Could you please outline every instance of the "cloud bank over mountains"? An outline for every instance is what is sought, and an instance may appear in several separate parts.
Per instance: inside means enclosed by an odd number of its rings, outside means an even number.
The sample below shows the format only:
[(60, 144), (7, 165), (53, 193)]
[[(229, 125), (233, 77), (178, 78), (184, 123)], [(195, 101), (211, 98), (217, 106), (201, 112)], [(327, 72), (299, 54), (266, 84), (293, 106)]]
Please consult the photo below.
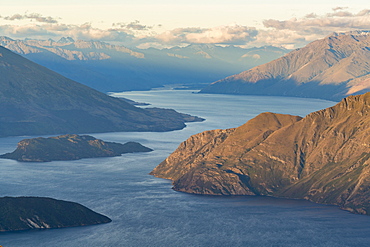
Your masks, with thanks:
[(237, 25), (231, 25), (227, 26), (222, 26), (210, 28), (179, 28), (162, 33), (153, 37), (153, 41), (163, 42), (163, 43), (176, 45), (181, 43), (204, 44), (229, 44), (242, 45), (251, 41), (258, 35), (258, 31), (254, 28), (245, 26)]
[(91, 23), (78, 24), (68, 24), (62, 23), (62, 19), (58, 17), (45, 16), (38, 13), (33, 13), (17, 14), (6, 16), (0, 16), (3, 23), (0, 27), (0, 35), (9, 36), (13, 38), (34, 38), (38, 39), (59, 38), (63, 36), (73, 37), (74, 39), (95, 40), (110, 42), (118, 42), (124, 45), (133, 46), (144, 48), (153, 46), (156, 47), (169, 47), (178, 45), (197, 44), (208, 44), (239, 45), (248, 47), (268, 45), (281, 46), (288, 48), (296, 48), (301, 47), (312, 41), (326, 36), (334, 32), (357, 30), (370, 30), (370, 9), (364, 9), (356, 13), (349, 12), (346, 7), (334, 7), (332, 12), (320, 15), (313, 13), (309, 13), (300, 18), (295, 17), (288, 20), (267, 19), (262, 22), (263, 27), (259, 28), (237, 24), (227, 25), (212, 27), (181, 27), (170, 30), (160, 31), (162, 24), (149, 25), (143, 24), (138, 21), (113, 23), (110, 28), (104, 29), (96, 27)]

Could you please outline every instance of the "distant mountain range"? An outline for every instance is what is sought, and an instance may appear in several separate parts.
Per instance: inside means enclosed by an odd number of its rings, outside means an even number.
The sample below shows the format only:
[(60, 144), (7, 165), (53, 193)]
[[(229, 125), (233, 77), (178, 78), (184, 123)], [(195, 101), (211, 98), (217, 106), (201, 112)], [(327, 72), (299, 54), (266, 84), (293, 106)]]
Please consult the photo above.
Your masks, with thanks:
[(347, 97), (335, 106), (309, 114), (304, 118), (284, 114), (262, 113), (238, 128), (206, 131), (192, 136), (184, 142), (167, 158), (150, 173), (155, 176), (173, 180), (173, 188), (178, 191), (199, 194), (222, 195), (265, 195), (290, 198), (305, 199), (320, 203), (338, 205), (344, 209), (357, 213), (370, 215), (370, 92), (365, 94)]
[(121, 99), (112, 97), (66, 78), (0, 46), (0, 136), (25, 135), (66, 134), (120, 131), (166, 131), (180, 129), (186, 126), (183, 122), (194, 121), (201, 121), (202, 119), (168, 109), (150, 108), (138, 108)]
[(216, 93), (235, 94), (258, 95), (270, 95), (287, 96), (321, 98), (338, 101), (348, 95), (364, 93), (370, 90), (370, 32), (355, 31), (344, 33), (336, 33), (323, 39), (315, 41), (300, 49), (295, 50), (278, 59), (243, 72), (215, 82), (201, 90), (201, 93)]
[(204, 85), (229, 75), (237, 73), (280, 57), (289, 51), (287, 50), (270, 46), (246, 49), (233, 46), (224, 47), (213, 45), (192, 45), (185, 47), (177, 47), (161, 50), (152, 48), (148, 49), (130, 49), (123, 46), (113, 45), (104, 42), (75, 40), (71, 38), (63, 38), (58, 41), (48, 40), (14, 40), (7, 37), (0, 37), (0, 45), (5, 47), (17, 53), (66, 77), (103, 92), (133, 90), (147, 90), (167, 84), (188, 84), (194, 86)]

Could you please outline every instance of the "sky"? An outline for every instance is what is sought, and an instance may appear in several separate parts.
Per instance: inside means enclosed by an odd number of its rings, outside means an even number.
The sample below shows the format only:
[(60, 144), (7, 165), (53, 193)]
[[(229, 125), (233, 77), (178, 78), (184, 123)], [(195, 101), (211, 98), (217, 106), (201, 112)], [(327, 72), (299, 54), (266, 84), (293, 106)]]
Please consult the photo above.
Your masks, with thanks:
[(60, 37), (71, 37), (76, 40), (96, 40), (125, 45), (125, 46), (143, 48), (154, 47), (158, 48), (199, 44), (235, 45), (245, 47), (271, 45), (290, 49), (302, 47), (308, 43), (326, 36), (334, 32), (343, 32), (357, 30), (370, 30), (370, 2), (363, 0), (340, 1), (324, 0), (297, 1), (289, 0), (185, 0), (88, 0), (1, 0), (0, 15), (0, 36), (5, 36), (15, 39), (47, 39), (51, 38), (57, 41)]

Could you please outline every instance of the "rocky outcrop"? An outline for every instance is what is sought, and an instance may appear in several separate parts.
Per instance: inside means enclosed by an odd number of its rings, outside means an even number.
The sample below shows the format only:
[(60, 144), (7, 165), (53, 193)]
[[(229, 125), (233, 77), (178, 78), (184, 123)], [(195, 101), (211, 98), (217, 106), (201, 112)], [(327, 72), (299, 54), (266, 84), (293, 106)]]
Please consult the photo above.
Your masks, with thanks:
[(25, 139), (19, 142), (16, 150), (11, 153), (0, 155), (0, 158), (12, 159), (25, 162), (44, 162), (62, 160), (75, 160), (85, 158), (108, 157), (119, 156), (124, 153), (147, 152), (154, 151), (136, 142), (128, 142), (124, 144), (103, 141), (87, 135), (63, 135), (57, 137)]
[(155, 176), (173, 180), (174, 189), (180, 191), (199, 194), (226, 195), (261, 195), (305, 199), (320, 203), (339, 205), (342, 208), (358, 213), (370, 215), (370, 93), (357, 96), (349, 96), (336, 105), (332, 107), (312, 113), (303, 118), (295, 116), (270, 113), (263, 113), (239, 127), (234, 129), (208, 131), (193, 136), (179, 146), (177, 150), (153, 170), (151, 174)]
[(0, 200), (0, 232), (16, 231), (36, 229), (43, 229), (60, 228), (93, 225), (111, 222), (111, 219), (103, 215), (97, 213), (77, 203), (40, 197), (2, 197)]
[(165, 131), (181, 129), (185, 127), (185, 122), (192, 121), (202, 121), (203, 119), (179, 113), (169, 109), (149, 108), (138, 108), (118, 98), (114, 98), (64, 77), (46, 68), (36, 64), (4, 48), (0, 47), (0, 136), (35, 135), (45, 135), (65, 133), (88, 133), (122, 131)]
[(251, 69), (215, 82), (201, 91), (203, 93), (216, 93), (237, 94), (260, 95), (271, 95), (305, 97), (320, 98), (338, 101), (349, 95), (363, 93), (370, 90), (369, 76), (370, 72), (370, 32), (349, 32), (347, 33), (336, 33), (323, 39), (315, 41), (300, 49), (295, 50), (271, 62), (255, 67)]

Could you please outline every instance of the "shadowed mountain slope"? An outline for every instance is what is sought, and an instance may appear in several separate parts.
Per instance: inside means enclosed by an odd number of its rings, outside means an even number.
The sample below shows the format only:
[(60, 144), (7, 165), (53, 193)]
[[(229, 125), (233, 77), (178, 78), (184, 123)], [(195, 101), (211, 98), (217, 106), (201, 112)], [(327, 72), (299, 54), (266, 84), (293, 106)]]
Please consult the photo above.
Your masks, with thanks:
[(33, 135), (75, 133), (109, 132), (114, 131), (166, 131), (180, 129), (185, 127), (184, 122), (189, 121), (198, 121), (202, 119), (178, 113), (173, 110), (161, 109), (144, 109), (136, 107), (120, 99), (111, 97), (62, 76), (46, 68), (36, 64), (0, 46), (0, 136), (23, 135)]

